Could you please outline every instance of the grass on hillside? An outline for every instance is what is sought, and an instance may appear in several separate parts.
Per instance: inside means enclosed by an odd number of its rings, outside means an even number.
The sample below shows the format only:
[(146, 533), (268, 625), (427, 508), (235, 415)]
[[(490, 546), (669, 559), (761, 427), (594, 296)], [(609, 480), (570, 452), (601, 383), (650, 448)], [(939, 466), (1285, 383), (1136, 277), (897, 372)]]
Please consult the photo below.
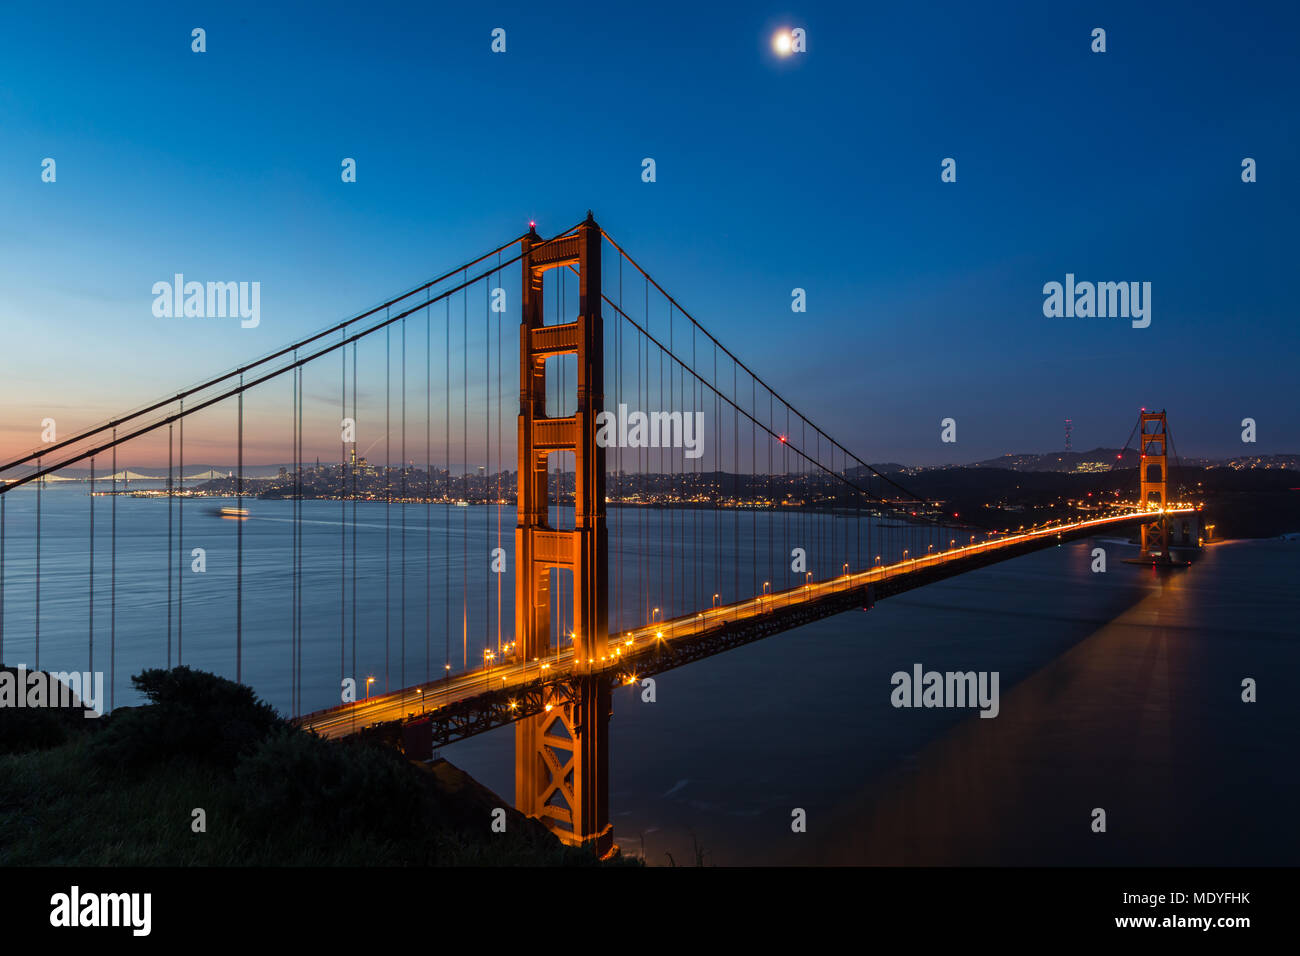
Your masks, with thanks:
[[(133, 679), (151, 703), (101, 718), (68, 720), (66, 711), (27, 712), (27, 719), (58, 721), (56, 729), (23, 727), (31, 747), (9, 734), (0, 750), (0, 865), (71, 865), (90, 866), (593, 865), (599, 862), (591, 850), (564, 846), (538, 822), (525, 817), (445, 761), (431, 766), (414, 764), (389, 749), (369, 744), (329, 741), (290, 727), (247, 688), (205, 673), (179, 668), (169, 671), (147, 671)], [(506, 833), (491, 832), (492, 810), (501, 805), (506, 811)], [(194, 832), (194, 809), (204, 810), (206, 832)]]

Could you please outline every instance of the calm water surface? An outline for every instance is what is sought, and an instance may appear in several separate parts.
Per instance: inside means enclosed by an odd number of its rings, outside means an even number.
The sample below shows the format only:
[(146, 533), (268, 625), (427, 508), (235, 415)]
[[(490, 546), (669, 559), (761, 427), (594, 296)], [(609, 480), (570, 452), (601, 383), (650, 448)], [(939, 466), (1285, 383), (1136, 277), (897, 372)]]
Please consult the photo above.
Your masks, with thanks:
[[(1191, 569), (1161, 574), (1120, 562), (1132, 548), (1109, 541), (1109, 572), (1090, 572), (1092, 542), (1071, 544), (977, 571), (657, 676), (654, 704), (630, 687), (616, 691), (611, 731), (611, 811), (620, 847), (655, 864), (715, 863), (968, 864), (1244, 864), (1300, 862), (1300, 833), (1291, 818), (1300, 789), (1295, 760), (1300, 736), (1299, 543), (1271, 540), (1219, 544)], [(356, 608), (356, 674), (396, 688), (472, 661), (513, 621), (513, 582), (505, 575), (498, 607), (486, 555), (498, 542), (496, 508), (407, 505), (404, 577), (401, 508), (358, 505), (355, 604), (352, 598), (352, 505), (303, 503), (303, 709), (334, 703), (340, 672), (351, 673)], [(214, 518), (215, 498), (186, 502), (184, 535), (168, 544), (165, 500), (117, 498), (115, 703), (135, 702), (128, 675), (168, 658), (234, 677), (235, 522)], [(764, 578), (784, 587), (790, 535), (837, 563), (860, 552), (862, 529), (851, 518), (791, 527), (788, 519), (752, 515), (717, 529), (708, 518), (612, 510), (610, 524), (618, 593), (611, 611), (625, 624), (643, 618), (649, 607), (706, 606), (714, 590), (752, 595)], [(244, 538), (243, 677), (284, 713), (290, 711), (293, 504), (249, 499)], [(53, 486), (42, 493), (41, 666), (85, 670), (90, 653), (89, 502), (83, 486)], [(4, 662), (35, 661), (35, 494), (6, 494)], [(892, 708), (890, 675), (918, 663), (926, 669), (1000, 672), (1000, 715), (980, 720), (973, 711)], [(513, 796), (513, 732), (505, 729), (450, 746), (442, 753), (508, 800)], [(109, 670), (110, 498), (95, 499), (94, 667)], [(665, 521), (682, 521), (675, 564), (648, 547)], [(205, 574), (175, 572), (195, 546), (207, 550)], [(513, 510), (503, 508), (500, 545), (513, 555)], [(1258, 703), (1241, 702), (1241, 680), (1258, 680)], [(177, 636), (175, 589), (184, 586), (183, 631)], [(808, 832), (790, 832), (795, 807), (807, 812)], [(1096, 806), (1107, 812), (1106, 834), (1089, 829)], [(167, 620), (169, 567), (173, 593), (171, 628)]]

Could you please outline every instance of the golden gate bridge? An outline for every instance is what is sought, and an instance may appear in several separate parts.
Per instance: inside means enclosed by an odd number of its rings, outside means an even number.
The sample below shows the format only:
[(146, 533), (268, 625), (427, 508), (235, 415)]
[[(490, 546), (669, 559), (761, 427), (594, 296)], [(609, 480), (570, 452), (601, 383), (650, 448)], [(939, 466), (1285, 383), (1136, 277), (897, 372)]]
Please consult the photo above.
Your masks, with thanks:
[[(1175, 545), (1187, 546), (1191, 505), (1170, 501), (1165, 414), (1143, 411), (1138, 420), (1140, 459), (1138, 503), (1012, 532), (984, 528), (908, 491), (829, 436), (698, 323), (589, 215), (550, 239), (528, 232), (369, 310), (246, 364), (0, 464), (0, 661), (29, 646), (40, 668), (43, 486), (76, 466), (90, 483), (85, 549), (43, 557), (86, 591), (85, 639), (88, 670), (107, 641), (112, 689), (118, 642), (118, 560), (143, 561), (165, 574), (165, 611), (158, 616), (158, 663), (185, 663), (185, 580), (193, 575), (194, 516), (186, 538), (186, 500), (222, 494), (234, 500), (228, 656), (235, 681), (245, 681), (245, 498), (274, 493), (289, 502), (287, 562), (254, 572), (257, 585), (281, 590), (285, 618), (268, 626), (283, 641), (291, 714), (301, 726), (330, 737), (362, 733), (388, 736), (416, 759), (445, 744), (512, 723), (515, 727), (516, 804), (567, 841), (612, 848), (608, 801), (608, 722), (613, 688), (905, 591), (1033, 551), (1121, 529), (1139, 528), (1142, 561), (1169, 563)], [(303, 684), (314, 655), (337, 654), (339, 688), (357, 688), (358, 644), (377, 634), (379, 613), (357, 615), (379, 599), (361, 537), (376, 508), (383, 508), (383, 691), (363, 696)], [(161, 456), (164, 440), (169, 470), (156, 495), (167, 502), (166, 542), (118, 528), (119, 450)], [(270, 481), (247, 474), (246, 431), (266, 433), (269, 412), (245, 408), (255, 394), (280, 407), (294, 461)], [(232, 433), (236, 465), (229, 480), (212, 471), (185, 477), (186, 423), (211, 447), (212, 423)], [(337, 509), (337, 549), (309, 548), (304, 541), (304, 502)], [(322, 598), (312, 584), (326, 586), (338, 640), (305, 621)], [(32, 518), (15, 538), (9, 502), (23, 489), (35, 495)], [(361, 368), (375, 372), (372, 346), (383, 343), (383, 418)], [(385, 444), (379, 469), (357, 457), (362, 434)], [(338, 449), (337, 464), (308, 466), (305, 451)], [(423, 593), (424, 679), (418, 669), (419, 594)], [(469, 529), (470, 502), (486, 507), (482, 528)], [(306, 699), (343, 702), (307, 712)], [(627, 408), (642, 416), (629, 437)], [(336, 384), (337, 406), (318, 396)], [(517, 326), (518, 339), (507, 345), (506, 322)]]

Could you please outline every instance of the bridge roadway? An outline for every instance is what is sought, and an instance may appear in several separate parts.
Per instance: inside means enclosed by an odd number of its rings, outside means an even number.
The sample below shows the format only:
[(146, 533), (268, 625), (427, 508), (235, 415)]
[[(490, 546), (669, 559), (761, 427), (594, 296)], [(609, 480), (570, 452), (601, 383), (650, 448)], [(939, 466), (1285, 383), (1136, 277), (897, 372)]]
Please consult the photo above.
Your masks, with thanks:
[[(395, 730), (402, 723), (429, 718), (433, 726), (433, 745), (450, 743), (539, 712), (567, 699), (569, 683), (579, 674), (589, 674), (622, 684), (855, 607), (869, 606), (874, 600), (1026, 553), (1151, 518), (1153, 513), (1135, 511), (1037, 529), (860, 571), (629, 630), (609, 640), (609, 654), (577, 667), (572, 646), (541, 660), (493, 664), (409, 688), (310, 713), (295, 719), (297, 724), (327, 738), (343, 737), (380, 724)], [(1172, 507), (1168, 515), (1194, 514), (1193, 507)]]

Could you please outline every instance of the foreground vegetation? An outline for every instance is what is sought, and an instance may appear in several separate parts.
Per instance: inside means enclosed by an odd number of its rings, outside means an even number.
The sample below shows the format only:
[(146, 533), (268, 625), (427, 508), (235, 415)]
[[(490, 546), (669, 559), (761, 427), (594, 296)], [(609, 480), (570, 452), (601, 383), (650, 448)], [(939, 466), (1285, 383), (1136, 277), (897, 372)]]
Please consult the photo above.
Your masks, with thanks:
[[(431, 766), (409, 762), (398, 752), (376, 744), (324, 740), (290, 726), (248, 688), (190, 668), (146, 671), (132, 679), (150, 703), (97, 719), (84, 719), (80, 710), (36, 709), (0, 711), (0, 865), (593, 865), (599, 863), (590, 849), (565, 847), (536, 821), (526, 818), (444, 760)], [(506, 833), (492, 833), (491, 820), (495, 807), (506, 807)]]

